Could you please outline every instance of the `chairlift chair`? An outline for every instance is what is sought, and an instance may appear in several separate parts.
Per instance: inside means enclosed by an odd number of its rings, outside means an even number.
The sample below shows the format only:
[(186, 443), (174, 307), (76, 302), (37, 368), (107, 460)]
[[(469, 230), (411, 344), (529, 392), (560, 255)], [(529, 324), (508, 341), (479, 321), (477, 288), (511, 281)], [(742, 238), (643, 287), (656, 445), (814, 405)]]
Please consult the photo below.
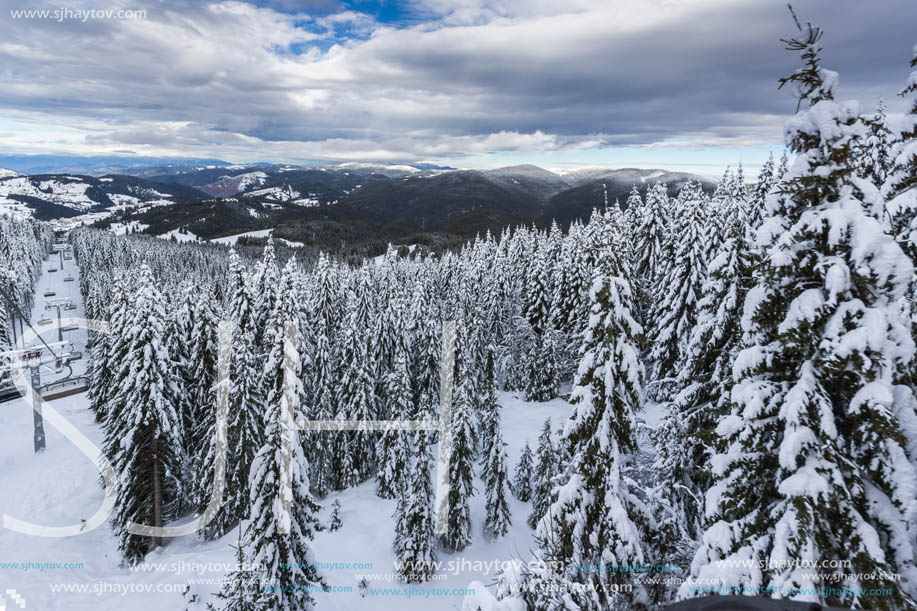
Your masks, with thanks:
[(47, 325), (52, 323), (52, 319), (44, 318), (39, 320), (37, 324), (40, 326)]
[(44, 297), (52, 297), (56, 295), (56, 292), (54, 291), (48, 291), (44, 293)]
[(58, 269), (56, 268), (49, 268), (48, 271), (48, 273), (53, 273), (58, 271)]
[(75, 279), (71, 276), (66, 276), (63, 281), (66, 282), (73, 282), (74, 280)]
[(62, 332), (74, 331), (79, 329), (79, 326), (76, 324), (73, 324), (69, 325), (65, 325), (60, 328)]

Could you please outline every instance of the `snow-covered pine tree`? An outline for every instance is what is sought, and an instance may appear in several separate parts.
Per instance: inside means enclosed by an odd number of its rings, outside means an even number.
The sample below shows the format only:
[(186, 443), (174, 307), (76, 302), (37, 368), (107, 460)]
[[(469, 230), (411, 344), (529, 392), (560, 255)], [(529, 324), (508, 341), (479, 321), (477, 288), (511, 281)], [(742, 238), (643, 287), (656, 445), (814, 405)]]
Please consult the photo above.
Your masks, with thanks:
[(508, 492), (507, 457), (501, 429), (498, 425), (491, 433), (489, 452), (486, 457), (483, 472), (486, 514), (484, 525), (484, 533), (486, 538), (491, 541), (498, 539), (506, 535), (509, 529), (511, 522), (510, 510), (507, 498)]
[(534, 479), (534, 460), (532, 452), (527, 439), (523, 447), (520, 458), (514, 473), (514, 477), (511, 488), (517, 499), (523, 502), (528, 502), (532, 497), (533, 492), (532, 487), (532, 483)]
[(697, 308), (697, 320), (686, 346), (683, 363), (674, 387), (678, 390), (673, 400), (666, 405), (664, 418), (651, 434), (656, 448), (654, 467), (656, 485), (677, 513), (676, 521), (684, 534), (684, 538), (693, 543), (699, 539), (704, 527), (703, 495), (709, 487), (709, 461), (713, 454), (716, 437), (714, 431), (720, 419), (728, 414), (732, 385), (732, 365), (742, 344), (741, 309), (748, 291), (752, 262), (746, 240), (746, 226), (734, 218), (725, 228), (727, 232), (708, 268)]
[(526, 355), (527, 369), (525, 388), (525, 395), (527, 401), (549, 401), (557, 396), (560, 382), (558, 355), (560, 349), (559, 332), (549, 322), (541, 334), (533, 333), (529, 336), (528, 350)]
[(397, 560), (401, 563), (400, 578), (408, 583), (429, 581), (434, 572), (435, 553), (434, 522), (434, 507), (435, 503), (432, 477), (433, 461), (428, 432), (420, 431), (417, 437), (416, 458), (406, 488), (399, 497), (395, 518), (396, 523), (394, 549)]
[(508, 482), (506, 453), (503, 439), (495, 373), (495, 363), (493, 347), (489, 347), (486, 360), (481, 417), (482, 460), (481, 475), (484, 485), (486, 514), (484, 528), (485, 536), (492, 541), (505, 535), (511, 523), (509, 506), (506, 498)]
[(891, 145), (892, 133), (888, 126), (884, 101), (880, 98), (876, 108), (875, 113), (863, 116), (863, 122), (867, 129), (867, 133), (858, 146), (856, 152), (856, 160), (857, 174), (879, 188), (883, 186), (887, 178), (892, 163), (891, 152)]
[[(359, 319), (355, 296), (351, 294), (348, 320), (342, 332), (341, 342), (342, 346), (341, 359), (342, 373), (338, 383), (340, 387), (336, 419), (347, 421), (368, 421), (377, 419), (377, 407), (376, 386), (373, 372), (377, 370), (369, 344), (370, 340), (365, 322)], [(373, 431), (340, 431), (335, 434), (335, 450), (332, 458), (335, 488), (342, 489), (354, 486), (375, 474), (375, 435)]]
[(653, 364), (653, 389), (655, 397), (667, 397), (684, 357), (683, 350), (695, 323), (697, 304), (705, 274), (706, 264), (704, 253), (707, 246), (705, 222), (706, 218), (705, 207), (707, 199), (696, 184), (688, 183), (679, 195), (670, 238), (672, 258), (667, 261), (665, 270), (658, 276), (654, 291), (654, 301), (649, 318), (651, 322), (651, 350), (650, 359)]
[(294, 423), (301, 415), (302, 386), (297, 338), (287, 338), (286, 325), (298, 326), (294, 290), (295, 261), (291, 259), (283, 270), (276, 304), (265, 337), (271, 342), (262, 378), (267, 381), (265, 442), (257, 454), (251, 467), (250, 484), (250, 523), (245, 535), (247, 543), (251, 546), (251, 564), (262, 567), (262, 587), (254, 611), (300, 611), (314, 608), (314, 600), (309, 591), (309, 587), (325, 585), (315, 566), (315, 560), (309, 542), (320, 527), (318, 519), (319, 506), (312, 499), (308, 480), (309, 466), (298, 439)]
[(214, 397), (214, 386), (216, 378), (218, 342), (217, 333), (217, 318), (215, 313), (211, 295), (207, 290), (198, 293), (195, 303), (187, 355), (188, 395), (191, 406), (189, 410), (191, 431), (186, 431), (188, 446), (192, 455), (205, 445), (201, 434), (209, 435), (212, 431), (200, 429), (199, 424), (204, 418), (207, 411), (212, 409)]
[(526, 520), (531, 528), (536, 528), (540, 520), (546, 513), (554, 501), (552, 494), (553, 488), (553, 480), (559, 469), (558, 458), (552, 439), (551, 422), (549, 418), (544, 421), (542, 431), (538, 438), (537, 459), (534, 474), (534, 484), (531, 495), (533, 511)]
[[(767, 257), (755, 272), (756, 285), (748, 294), (742, 321), (748, 344), (734, 363), (733, 411), (716, 428), (727, 449), (712, 459), (714, 484), (706, 498), (710, 521), (692, 566), (693, 579), (682, 585), (681, 596), (692, 596), (692, 585), (710, 578), (726, 587), (767, 588), (777, 596), (840, 606), (892, 609), (915, 604), (900, 583), (886, 577), (891, 573), (914, 574), (913, 529), (916, 475), (902, 448), (903, 434), (892, 410), (894, 372), (915, 350), (896, 307), (914, 267), (856, 197), (853, 151), (863, 133), (855, 103), (839, 104), (832, 98), (838, 75), (820, 66), (821, 30), (807, 23), (796, 38), (785, 41), (788, 49), (800, 52), (806, 65), (784, 80), (807, 107), (786, 124), (785, 139), (797, 157), (780, 188), (767, 197), (768, 216), (757, 238)], [(736, 569), (724, 572), (720, 561), (735, 562)], [(872, 595), (876, 589), (888, 589), (889, 595)]]
[[(477, 391), (466, 371), (464, 342), (457, 339), (455, 353), (455, 386), (448, 443), (452, 446), (448, 464), (449, 476), (449, 486), (444, 500), (448, 503), (448, 511), (446, 515), (446, 532), (440, 536), (440, 542), (444, 549), (451, 552), (462, 551), (471, 541), (470, 497), (475, 493), (473, 485), (473, 463), (475, 454), (472, 406), (472, 393)], [(465, 334), (459, 333), (460, 338)], [(441, 438), (440, 443), (446, 442)]]
[[(210, 540), (221, 537), (247, 517), (250, 504), (250, 470), (256, 454), (264, 443), (264, 424), (262, 416), (265, 410), (264, 396), (260, 395), (262, 378), (252, 331), (240, 335), (236, 329), (233, 344), (230, 379), (226, 380), (228, 397), (227, 450), (223, 502), (220, 510), (208, 524), (201, 529), (201, 537)], [(203, 513), (209, 502), (214, 484), (214, 466), (217, 459), (215, 405), (216, 386), (214, 390), (212, 402), (203, 413), (197, 435), (204, 447), (195, 461), (195, 497), (199, 513)]]
[(260, 595), (260, 585), (255, 577), (256, 573), (242, 569), (250, 565), (246, 553), (245, 540), (243, 534), (245, 525), (239, 525), (238, 532), (235, 558), (236, 568), (228, 574), (220, 591), (216, 596), (222, 603), (219, 611), (251, 611), (256, 608), (257, 602)]
[(525, 589), (522, 595), (530, 608), (606, 609), (625, 605), (631, 609), (650, 604), (641, 584), (633, 584), (632, 593), (622, 593), (614, 586), (629, 583), (631, 575), (622, 571), (582, 571), (577, 567), (643, 564), (644, 558), (644, 537), (652, 525), (630, 479), (623, 473), (629, 454), (635, 450), (635, 413), (639, 406), (642, 367), (634, 338), (642, 332), (631, 314), (632, 300), (630, 289), (612, 252), (605, 250), (590, 294), (593, 306), (590, 326), (584, 337), (583, 356), (572, 396), (573, 412), (564, 429), (564, 441), (573, 451), (573, 459), (566, 465), (556, 500), (538, 525), (539, 555), (548, 568), (531, 570), (525, 577), (533, 587)]
[(261, 260), (256, 267), (252, 280), (252, 308), (255, 342), (261, 352), (265, 352), (269, 348), (266, 344), (265, 334), (267, 330), (276, 305), (279, 277), (273, 239), (269, 236), (266, 243)]
[(496, 382), (495, 349), (491, 344), (487, 349), (487, 354), (485, 366), (484, 383), (482, 390), (483, 398), (481, 402), (480, 417), (481, 432), (480, 436), (482, 451), (482, 469), (481, 473), (482, 479), (487, 480), (487, 467), (493, 436), (501, 429), (501, 416)]
[(191, 285), (185, 282), (177, 286), (177, 294), (171, 294), (167, 291), (163, 296), (167, 300), (164, 305), (167, 316), (163, 339), (163, 344), (173, 363), (172, 368), (177, 389), (177, 393), (174, 400), (181, 420), (183, 433), (183, 454), (190, 457), (198, 445), (194, 445), (193, 430), (198, 418), (193, 399), (194, 380), (191, 376), (191, 368), (192, 364), (190, 352), (193, 328), (195, 324), (195, 300)]
[(161, 527), (173, 516), (177, 502), (183, 494), (182, 469), (182, 428), (175, 401), (177, 389), (174, 379), (173, 363), (162, 344), (166, 317), (162, 298), (148, 266), (143, 264), (138, 271), (135, 290), (130, 299), (130, 307), (114, 362), (119, 363), (112, 380), (113, 390), (106, 412), (105, 426), (106, 442), (119, 483), (112, 521), (119, 538), (119, 547), (126, 561), (133, 563), (140, 560), (152, 549), (161, 544), (161, 537), (136, 535), (128, 532), (128, 526), (132, 523)]
[[(316, 420), (332, 420), (336, 414), (337, 406), (336, 371), (331, 341), (323, 330), (319, 329), (314, 346), (312, 380), (312, 403), (310, 407), (310, 418)], [(337, 433), (326, 431), (310, 431), (304, 435), (307, 451), (313, 462), (311, 484), (316, 495), (323, 498), (334, 488), (333, 449)]]
[(765, 199), (768, 194), (776, 183), (777, 179), (775, 172), (773, 153), (772, 152), (768, 159), (764, 164), (758, 178), (756, 185), (748, 199), (744, 215), (748, 234), (748, 238), (753, 238), (754, 233), (763, 221), (765, 210)]
[[(377, 456), (378, 462), (376, 478), (376, 493), (379, 497), (389, 499), (401, 497), (405, 485), (409, 462), (408, 431), (390, 429), (383, 432), (378, 443)], [(390, 403), (390, 420), (408, 420), (415, 411), (411, 389), (410, 372), (408, 366), (408, 351), (403, 335), (396, 340), (392, 371), (387, 382), (387, 393)]]
[(240, 333), (251, 332), (253, 337), (255, 337), (257, 327), (254, 317), (252, 298), (247, 274), (235, 249), (231, 247), (229, 255), (229, 282), (230, 286), (227, 290), (229, 305), (228, 312), (231, 319), (235, 321)]
[[(886, 199), (885, 212), (892, 234), (901, 248), (910, 258), (913, 264), (917, 267), (917, 96), (915, 96), (898, 140), (894, 144), (892, 150), (892, 167), (881, 190)], [(917, 279), (914, 279), (904, 303), (906, 311), (910, 312), (912, 336), (917, 343)], [(901, 93), (902, 96), (917, 94), (917, 45), (915, 45), (910, 66), (915, 69), (910, 75), (907, 86)], [(917, 359), (914, 359), (910, 372), (912, 389), (917, 387)]]
[(636, 229), (634, 250), (637, 255), (637, 262), (634, 271), (634, 276), (641, 279), (641, 283), (651, 287), (655, 285), (657, 275), (660, 273), (660, 259), (666, 238), (666, 228), (669, 220), (668, 215), (669, 201), (666, 184), (655, 184), (647, 191), (645, 203), (642, 208), (642, 214)]

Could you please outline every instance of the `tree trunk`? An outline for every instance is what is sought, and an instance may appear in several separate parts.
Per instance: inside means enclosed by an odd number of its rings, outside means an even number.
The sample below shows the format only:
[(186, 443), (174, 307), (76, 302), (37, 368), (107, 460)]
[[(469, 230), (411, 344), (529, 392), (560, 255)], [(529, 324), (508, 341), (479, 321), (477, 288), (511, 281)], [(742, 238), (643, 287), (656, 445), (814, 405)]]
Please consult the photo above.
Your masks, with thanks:
[[(153, 525), (157, 528), (162, 528), (162, 503), (161, 494), (160, 471), (160, 464), (158, 454), (155, 449), (154, 443), (153, 462), (153, 519)], [(153, 538), (153, 546), (157, 547), (162, 545), (162, 537), (157, 534)]]

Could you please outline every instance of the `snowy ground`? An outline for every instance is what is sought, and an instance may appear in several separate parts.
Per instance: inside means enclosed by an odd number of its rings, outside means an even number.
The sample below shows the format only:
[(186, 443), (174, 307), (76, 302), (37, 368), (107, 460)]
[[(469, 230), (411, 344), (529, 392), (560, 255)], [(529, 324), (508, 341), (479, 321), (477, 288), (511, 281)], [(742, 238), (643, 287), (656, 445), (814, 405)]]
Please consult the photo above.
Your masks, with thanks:
[[(46, 538), (0, 529), (0, 589), (14, 589), (26, 602), (26, 609), (79, 610), (185, 609), (180, 591), (192, 580), (213, 580), (193, 586), (208, 601), (233, 559), (234, 531), (219, 541), (204, 542), (193, 535), (170, 540), (166, 546), (147, 556), (145, 570), (132, 571), (121, 566), (116, 539), (107, 522), (99, 528), (74, 537)], [(319, 533), (313, 543), (316, 560), (326, 567), (323, 571), (327, 584), (352, 590), (315, 594), (319, 609), (460, 609), (462, 597), (451, 590), (465, 588), (474, 580), (493, 583), (496, 562), (528, 558), (533, 545), (532, 532), (525, 523), (530, 507), (511, 498), (513, 525), (507, 537), (495, 543), (487, 543), (481, 531), (484, 518), (483, 487), (479, 479), (471, 502), (475, 541), (463, 553), (437, 555), (444, 564), (436, 580), (413, 588), (393, 580), (392, 546), (394, 502), (375, 497), (373, 480), (321, 500), (325, 521), (332, 501), (341, 500), (343, 526), (339, 531)], [(59, 432), (46, 424), (47, 451), (35, 456), (32, 446), (32, 409), (22, 400), (0, 405), (0, 513), (22, 520), (50, 526), (77, 524), (93, 515), (103, 501), (98, 472), (86, 456)], [(502, 393), (503, 421), (510, 466), (514, 469), (526, 437), (534, 450), (543, 420), (550, 416), (555, 430), (569, 413), (569, 405), (560, 399), (545, 403), (528, 403)], [(43, 293), (50, 290), (79, 302), (77, 273), (72, 259), (59, 272), (47, 273), (49, 266), (59, 267), (59, 256), (44, 263), (45, 275), (39, 280), (33, 321), (45, 316)], [(53, 401), (51, 405), (98, 447), (103, 435), (89, 410), (85, 393)], [(368, 576), (370, 588), (397, 589), (396, 593), (369, 592), (362, 599), (356, 585), (363, 574)], [(85, 332), (74, 332), (75, 348), (84, 350)], [(72, 563), (79, 568), (47, 567)], [(42, 381), (55, 379), (49, 371)], [(81, 308), (68, 313), (82, 316)], [(339, 568), (359, 564), (366, 568)], [(74, 282), (62, 282), (70, 274)]]

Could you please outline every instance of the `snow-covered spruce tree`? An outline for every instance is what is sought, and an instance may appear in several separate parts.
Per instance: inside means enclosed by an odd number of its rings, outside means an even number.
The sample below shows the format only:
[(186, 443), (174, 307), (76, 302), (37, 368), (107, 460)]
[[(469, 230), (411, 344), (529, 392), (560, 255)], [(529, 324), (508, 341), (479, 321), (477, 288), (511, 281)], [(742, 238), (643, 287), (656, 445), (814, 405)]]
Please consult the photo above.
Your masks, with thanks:
[[(885, 212), (892, 234), (901, 248), (910, 258), (913, 264), (917, 267), (917, 97), (915, 97), (898, 140), (894, 144), (892, 151), (892, 167), (881, 190), (886, 199)], [(904, 303), (906, 311), (910, 312), (912, 336), (917, 343), (917, 279), (914, 279)], [(917, 94), (917, 46), (915, 46), (910, 66), (915, 69), (910, 75), (907, 85), (900, 95)], [(912, 388), (917, 387), (917, 359), (912, 363), (910, 384)]]
[(492, 348), (487, 351), (484, 396), (482, 410), (482, 478), (484, 486), (486, 514), (484, 526), (484, 534), (490, 541), (504, 536), (508, 531), (511, 521), (507, 495), (508, 480), (506, 451), (503, 439), (499, 404), (497, 400), (494, 355)]
[(768, 194), (776, 183), (777, 179), (775, 172), (773, 154), (771, 154), (763, 166), (754, 189), (748, 198), (744, 214), (748, 237), (752, 238), (754, 233), (763, 221), (765, 210), (765, 199)]
[[(310, 407), (310, 419), (319, 420), (332, 420), (336, 414), (337, 406), (336, 371), (331, 341), (324, 331), (319, 329), (314, 346), (312, 380), (312, 403)], [(323, 498), (334, 488), (333, 449), (337, 433), (326, 431), (311, 431), (304, 434), (306, 449), (312, 461), (312, 475), (311, 482), (316, 495)]]
[(492, 433), (489, 451), (485, 461), (484, 476), (484, 486), (486, 514), (484, 525), (484, 533), (486, 538), (491, 541), (501, 538), (508, 532), (511, 522), (510, 510), (507, 498), (508, 490), (507, 457), (501, 430), (498, 426)]
[(449, 435), (445, 441), (442, 437), (440, 443), (451, 443), (451, 452), (448, 465), (449, 475), (449, 486), (444, 501), (448, 503), (448, 511), (446, 515), (446, 532), (440, 536), (440, 542), (444, 549), (450, 552), (462, 551), (471, 541), (470, 497), (475, 493), (473, 485), (473, 462), (475, 457), (472, 405), (472, 395), (477, 389), (473, 387), (467, 374), (464, 361), (466, 348), (463, 342), (457, 339), (455, 355), (455, 386)]
[[(376, 369), (369, 343), (368, 330), (359, 318), (355, 300), (351, 299), (350, 311), (346, 325), (342, 332), (341, 372), (337, 419), (346, 421), (373, 420), (377, 418), (377, 403), (373, 373)], [(375, 435), (373, 431), (343, 431), (336, 433), (333, 458), (334, 483), (337, 489), (344, 489), (358, 484), (375, 473), (374, 454)]]
[(427, 431), (420, 431), (417, 436), (416, 458), (404, 493), (400, 496), (395, 517), (396, 526), (395, 530), (396, 536), (394, 547), (396, 557), (401, 564), (399, 577), (406, 582), (424, 582), (432, 578), (435, 563), (434, 510), (435, 501), (432, 478), (433, 466), (432, 453)]
[(533, 333), (528, 337), (530, 341), (526, 355), (527, 373), (525, 387), (525, 399), (531, 401), (549, 401), (557, 396), (560, 383), (558, 358), (559, 344), (558, 331), (549, 323), (541, 334)]
[(487, 348), (487, 353), (483, 388), (481, 389), (483, 397), (481, 402), (480, 415), (481, 434), (480, 435), (482, 451), (482, 469), (481, 473), (482, 479), (487, 480), (487, 466), (494, 435), (501, 429), (501, 421), (500, 408), (497, 391), (494, 347), (492, 345)]
[(553, 488), (553, 480), (558, 471), (558, 457), (552, 439), (551, 423), (550, 419), (546, 419), (538, 439), (537, 461), (534, 473), (534, 484), (531, 497), (533, 510), (527, 520), (530, 527), (534, 529), (546, 513), (554, 501), (552, 494)]
[[(94, 341), (91, 384), (88, 394), (97, 421), (103, 422), (112, 406), (111, 397), (116, 391), (114, 374), (128, 349), (125, 343), (127, 336), (125, 328), (130, 311), (130, 302), (133, 292), (133, 281), (124, 275), (116, 274), (112, 282), (111, 299), (107, 308), (107, 315), (109, 327), (109, 334), (96, 333)], [(105, 453), (111, 460), (114, 455), (114, 450), (104, 446)]]
[[(807, 23), (798, 38), (786, 41), (788, 49), (800, 52), (806, 65), (781, 82), (793, 86), (801, 104), (809, 105), (786, 124), (785, 138), (797, 158), (778, 191), (767, 197), (768, 216), (757, 237), (767, 256), (754, 275), (757, 283), (747, 296), (742, 322), (749, 346), (739, 353), (734, 368), (733, 410), (716, 428), (727, 448), (712, 460), (714, 483), (706, 498), (709, 523), (692, 566), (693, 579), (682, 585), (681, 596), (691, 596), (694, 583), (722, 583), (725, 587), (772, 588), (772, 596), (860, 608), (895, 609), (914, 604), (902, 584), (887, 577), (891, 572), (913, 577), (913, 530), (916, 477), (902, 447), (903, 434), (891, 408), (894, 372), (915, 351), (896, 304), (913, 272), (912, 264), (855, 196), (853, 151), (863, 133), (855, 103), (839, 104), (832, 98), (838, 75), (819, 66), (821, 30)], [(888, 589), (891, 595), (869, 595), (873, 589)], [(724, 572), (720, 561), (734, 562), (734, 569)], [(849, 562), (843, 569), (825, 568)]]
[(212, 409), (216, 379), (218, 342), (217, 333), (217, 320), (210, 292), (204, 291), (197, 296), (197, 301), (194, 307), (193, 322), (190, 332), (191, 336), (187, 350), (188, 399), (192, 405), (189, 410), (192, 430), (185, 433), (192, 455), (205, 444), (201, 434), (208, 435), (210, 431), (200, 429), (198, 425), (204, 418), (207, 411)]
[(123, 336), (118, 344), (117, 367), (112, 378), (113, 389), (105, 421), (106, 444), (119, 484), (112, 520), (113, 526), (119, 537), (119, 548), (127, 562), (136, 562), (161, 543), (161, 537), (130, 534), (127, 529), (131, 522), (160, 528), (173, 517), (176, 504), (182, 494), (182, 428), (175, 401), (177, 389), (174, 380), (173, 364), (162, 343), (166, 317), (161, 296), (148, 266), (144, 264), (138, 269), (136, 289), (130, 298), (131, 308), (123, 328)]
[(239, 526), (235, 558), (236, 568), (228, 574), (220, 592), (216, 596), (222, 603), (220, 611), (250, 611), (255, 608), (260, 595), (260, 586), (255, 578), (256, 572), (242, 570), (250, 564), (246, 553), (245, 540), (243, 534), (243, 526)]
[(888, 126), (884, 101), (880, 98), (875, 113), (863, 116), (863, 122), (867, 129), (866, 135), (862, 140), (856, 150), (856, 171), (859, 176), (869, 181), (879, 189), (885, 182), (892, 163), (891, 154), (891, 145), (892, 133)]
[[(409, 463), (408, 431), (390, 429), (383, 432), (378, 443), (377, 455), (378, 461), (376, 480), (376, 493), (379, 497), (389, 499), (400, 497), (404, 489)], [(408, 364), (408, 354), (403, 335), (396, 340), (393, 368), (388, 380), (387, 393), (390, 403), (390, 420), (409, 420), (414, 411)]]
[[(336, 276), (328, 258), (323, 253), (316, 264), (314, 276), (314, 290), (311, 303), (312, 321), (310, 331), (312, 335), (312, 369), (310, 373), (308, 417), (314, 420), (333, 420), (338, 410), (337, 397), (338, 393), (337, 382), (339, 377), (336, 345), (334, 340), (342, 307), (337, 289)], [(315, 494), (322, 498), (334, 488), (333, 459), (333, 449), (339, 432), (329, 431), (312, 431), (304, 433), (304, 447), (312, 467), (311, 483)]]
[(231, 319), (235, 321), (240, 333), (251, 332), (254, 338), (256, 331), (256, 323), (254, 317), (251, 292), (247, 274), (237, 253), (231, 247), (229, 255), (229, 287), (227, 291), (229, 305), (228, 310)]
[(644, 560), (644, 539), (651, 523), (630, 479), (623, 472), (629, 453), (635, 450), (635, 413), (639, 406), (642, 367), (634, 338), (642, 332), (631, 314), (632, 298), (629, 286), (622, 277), (613, 253), (605, 251), (591, 291), (592, 315), (584, 338), (583, 355), (572, 396), (573, 412), (564, 429), (564, 443), (573, 449), (573, 459), (565, 466), (556, 500), (538, 525), (539, 556), (549, 568), (532, 570), (523, 577), (529, 582), (522, 595), (530, 608), (586, 609), (637, 608), (650, 603), (642, 586), (634, 583), (632, 592), (623, 594), (618, 586), (628, 583), (631, 575), (624, 571), (606, 570), (590, 572), (577, 569), (582, 566), (608, 566), (642, 564)]
[(671, 235), (673, 257), (667, 261), (666, 269), (658, 276), (654, 290), (654, 303), (649, 316), (651, 323), (651, 350), (650, 359), (653, 364), (653, 390), (656, 397), (667, 397), (684, 357), (684, 348), (695, 323), (697, 305), (706, 267), (704, 252), (706, 248), (705, 207), (706, 198), (697, 186), (689, 182), (680, 193)]
[(295, 611), (313, 608), (314, 600), (309, 591), (310, 586), (324, 586), (323, 580), (316, 570), (314, 556), (309, 544), (319, 526), (318, 516), (319, 508), (311, 496), (308, 478), (309, 466), (301, 447), (294, 424), (301, 412), (302, 385), (300, 379), (300, 358), (297, 351), (298, 340), (287, 337), (285, 325), (294, 324), (297, 318), (292, 276), (295, 272), (295, 264), (292, 258), (283, 271), (276, 304), (265, 336), (271, 342), (262, 378), (267, 381), (265, 442), (257, 454), (251, 467), (250, 486), (250, 522), (244, 538), (250, 547), (251, 563), (262, 567), (262, 585), (253, 611)]
[(665, 184), (655, 184), (647, 192), (645, 202), (636, 229), (634, 251), (637, 257), (636, 267), (633, 271), (635, 276), (648, 287), (652, 287), (660, 270), (660, 257), (666, 237), (666, 229), (668, 222), (668, 213), (669, 201)]
[(728, 414), (732, 385), (732, 365), (742, 344), (741, 311), (748, 290), (752, 264), (746, 240), (746, 227), (735, 219), (727, 228), (728, 232), (708, 268), (697, 308), (697, 320), (686, 346), (683, 363), (675, 383), (676, 395), (666, 406), (664, 418), (651, 434), (657, 452), (653, 466), (656, 484), (674, 509), (684, 538), (694, 544), (702, 534), (704, 525), (703, 495), (710, 486), (709, 461), (713, 454), (716, 441), (715, 429), (720, 419)]
[(532, 452), (527, 439), (523, 447), (520, 458), (515, 470), (511, 488), (517, 499), (523, 502), (528, 502), (532, 497), (533, 492), (532, 485), (534, 478), (534, 460)]
[(269, 235), (266, 243), (261, 260), (258, 264), (252, 279), (252, 310), (256, 344), (263, 353), (270, 347), (265, 345), (265, 335), (276, 304), (279, 279), (279, 274), (274, 247), (273, 240)]
[[(249, 477), (252, 463), (256, 454), (264, 443), (264, 424), (262, 416), (265, 410), (264, 397), (260, 394), (262, 378), (253, 337), (251, 331), (240, 335), (237, 330), (234, 336), (230, 379), (224, 381), (228, 398), (227, 446), (224, 493), (221, 509), (208, 524), (201, 529), (201, 536), (206, 539), (215, 539), (224, 535), (248, 515), (250, 499)], [(217, 389), (215, 385), (211, 403), (203, 413), (198, 432), (203, 448), (195, 462), (195, 497), (198, 511), (203, 513), (209, 502), (214, 485), (215, 463), (217, 459), (216, 436), (216, 407), (215, 398)]]
[(174, 399), (179, 415), (183, 432), (183, 455), (191, 456), (195, 448), (193, 436), (193, 430), (198, 418), (192, 398), (193, 380), (191, 376), (191, 363), (190, 352), (192, 331), (195, 324), (195, 301), (191, 285), (184, 281), (177, 288), (177, 293), (172, 294), (167, 290), (163, 296), (165, 300), (164, 306), (167, 316), (163, 338), (163, 344), (173, 363), (172, 369), (178, 392)]

